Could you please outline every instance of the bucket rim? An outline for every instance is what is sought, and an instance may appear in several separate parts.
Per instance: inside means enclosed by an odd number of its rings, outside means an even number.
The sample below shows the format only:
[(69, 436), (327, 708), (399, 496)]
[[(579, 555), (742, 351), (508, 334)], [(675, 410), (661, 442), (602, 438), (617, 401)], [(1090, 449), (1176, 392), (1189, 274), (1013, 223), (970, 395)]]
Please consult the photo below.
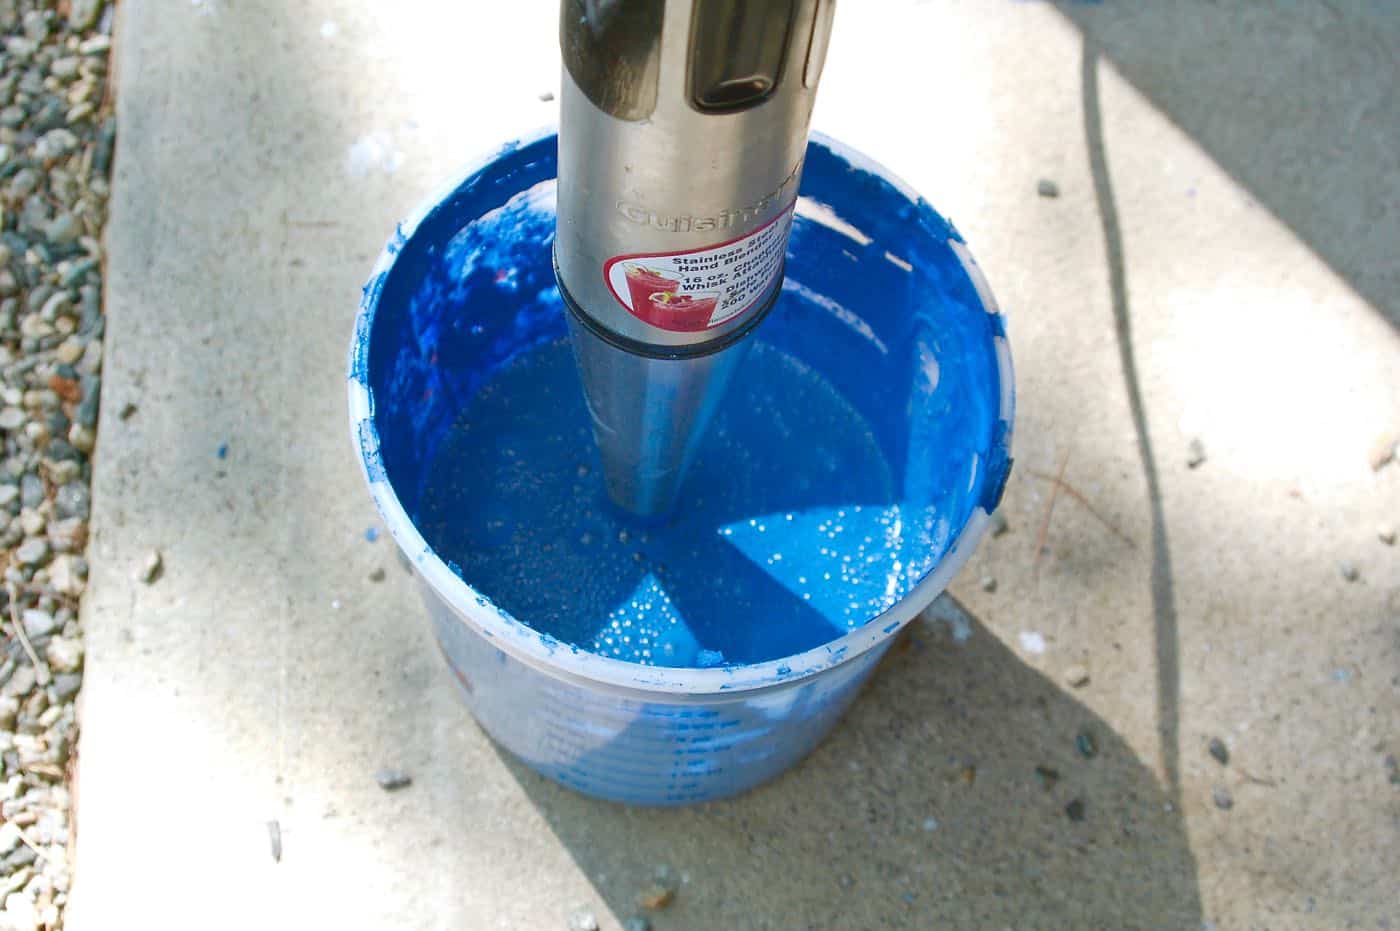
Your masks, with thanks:
[(461, 189), (501, 160), (535, 147), (556, 144), (557, 128), (551, 124), (471, 160), (399, 224), (378, 257), (360, 299), (349, 350), (347, 390), (351, 439), (372, 499), (389, 532), (423, 584), (477, 634), (516, 659), (556, 677), (595, 690), (606, 689), (628, 693), (635, 697), (681, 701), (747, 697), (755, 692), (793, 685), (839, 666), (893, 641), (894, 636), (939, 595), (971, 556), (985, 532), (1009, 470), (1015, 406), (1014, 376), (1003, 314), (979, 266), (957, 231), (905, 182), (879, 162), (824, 133), (813, 131), (808, 139), (848, 164), (851, 168), (880, 178), (921, 211), (928, 211), (941, 221), (929, 227), (949, 229), (947, 245), (954, 251), (987, 313), (997, 318), (991, 329), (1000, 383), (999, 428), (991, 453), (1004, 461), (1000, 476), (987, 473), (996, 488), (977, 503), (941, 558), (898, 602), (851, 632), (803, 652), (758, 663), (706, 668), (648, 666), (596, 654), (538, 631), (509, 614), (455, 573), (424, 539), (400, 501), (383, 467), (368, 375), (371, 334), (383, 284), (404, 247), (424, 221)]

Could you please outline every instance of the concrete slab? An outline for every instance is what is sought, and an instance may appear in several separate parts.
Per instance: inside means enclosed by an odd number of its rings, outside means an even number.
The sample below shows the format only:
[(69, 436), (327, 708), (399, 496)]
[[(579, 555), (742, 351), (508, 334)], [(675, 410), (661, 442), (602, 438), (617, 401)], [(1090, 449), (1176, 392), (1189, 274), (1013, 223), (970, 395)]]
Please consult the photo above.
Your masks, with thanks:
[[(577, 907), (618, 928), (655, 863), (672, 864), (687, 880), (657, 928), (1064, 926), (1381, 927), (1391, 903), (1400, 803), (1385, 757), (1400, 753), (1400, 551), (1377, 542), (1376, 523), (1400, 521), (1400, 465), (1371, 472), (1366, 453), (1400, 418), (1395, 152), (1397, 114), (1382, 93), (1397, 82), (1395, 18), (1315, 13), (1240, 16), (1203, 4), (1144, 12), (1108, 6), (844, 4), (816, 124), (886, 162), (960, 225), (1010, 314), (1020, 379), (1019, 468), (1005, 503), (1011, 532), (987, 543), (954, 589), (971, 614), (923, 619), (832, 739), (791, 775), (738, 801), (681, 812), (633, 811), (572, 796), (501, 756), (463, 713), (387, 541), (365, 538), (375, 520), (344, 434), (343, 355), (360, 283), (391, 227), (463, 160), (555, 115), (537, 96), (556, 87), (553, 5), (126, 0), (119, 21), (120, 136), (108, 248), (108, 365), (95, 485), (73, 927), (561, 928)], [(165, 553), (165, 576), (149, 587), (131, 576), (148, 547)], [(410, 771), (413, 785), (388, 795), (373, 780), (382, 765)], [(1231, 748), (1228, 768), (1205, 752), (1212, 735)], [(1061, 681), (1072, 663), (1091, 673), (1080, 690)], [(1085, 729), (1098, 740), (1093, 760), (1074, 749)], [(1203, 441), (1206, 463), (1187, 467), (1190, 439)], [(1036, 197), (1037, 179), (1055, 179), (1059, 198)], [(1058, 771), (1048, 790), (1035, 767)]]

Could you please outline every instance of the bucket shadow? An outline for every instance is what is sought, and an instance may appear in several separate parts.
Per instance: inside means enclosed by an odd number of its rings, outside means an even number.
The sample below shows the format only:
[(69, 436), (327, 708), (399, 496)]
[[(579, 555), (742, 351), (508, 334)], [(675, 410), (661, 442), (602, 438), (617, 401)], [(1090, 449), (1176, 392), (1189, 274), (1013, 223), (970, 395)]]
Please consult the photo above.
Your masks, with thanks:
[[(668, 865), (685, 878), (672, 905), (650, 915), (656, 929), (935, 927), (1195, 927), (1202, 918), (1195, 864), (1179, 812), (1152, 774), (1125, 741), (1081, 703), (1024, 663), (946, 596), (906, 630), (846, 718), (816, 752), (787, 775), (736, 799), (677, 810), (636, 809), (582, 797), (538, 775), (503, 751), (497, 751), (619, 923), (640, 912), (638, 896), (660, 864)], [(1087, 733), (1096, 747), (1088, 758), (1075, 745)]]
[(1397, 118), (1392, 89), (1400, 72), (1396, 51), (1400, 20), (1391, 4), (1234, 4), (1092, 3), (1056, 0), (1055, 7), (1114, 68), (1356, 290), (1393, 327), (1400, 328), (1400, 263), (1393, 245), (1400, 235), (1395, 141)]

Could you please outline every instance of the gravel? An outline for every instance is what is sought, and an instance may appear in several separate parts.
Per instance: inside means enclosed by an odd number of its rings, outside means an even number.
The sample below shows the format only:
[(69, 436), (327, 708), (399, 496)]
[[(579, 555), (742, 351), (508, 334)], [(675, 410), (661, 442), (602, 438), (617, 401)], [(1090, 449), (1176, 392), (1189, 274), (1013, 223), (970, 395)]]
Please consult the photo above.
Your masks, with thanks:
[(55, 635), (49, 642), (45, 653), (51, 670), (57, 673), (75, 673), (81, 668), (83, 655), (83, 645), (77, 640)]
[[(84, 646), (78, 608), (88, 574), (85, 558), (90, 512), (90, 456), (96, 448), (103, 351), (101, 236), (106, 217), (111, 155), (116, 129), (106, 97), (111, 0), (0, 0), (0, 175), (0, 544), (5, 584), (0, 585), (0, 617), (5, 619), (6, 656), (0, 656), (0, 747), (4, 747), (0, 803), (0, 928), (60, 930), (73, 878), (68, 851), (71, 821), (68, 755), (77, 738), (76, 701), (81, 689)], [(14, 634), (13, 616), (45, 668), (41, 676)]]
[(1049, 198), (1056, 198), (1060, 195), (1060, 190), (1056, 182), (1050, 179), (1040, 179), (1037, 183), (1037, 193), (1040, 197)]
[(1215, 807), (1223, 811), (1227, 811), (1233, 808), (1234, 804), (1233, 797), (1228, 788), (1224, 786), (1217, 786), (1213, 789), (1212, 798)]
[(1065, 682), (1072, 687), (1079, 688), (1087, 685), (1090, 681), (1090, 674), (1086, 666), (1077, 663), (1069, 666), (1064, 670), (1063, 677)]
[(13, 557), (20, 565), (30, 567), (42, 565), (47, 559), (50, 554), (50, 546), (46, 539), (35, 537), (25, 539), (13, 553)]
[(61, 627), (51, 613), (36, 608), (22, 610), (22, 622), (26, 635), (32, 640), (37, 640), (55, 633)]
[(1228, 765), (1230, 758), (1230, 753), (1225, 743), (1219, 737), (1213, 737), (1208, 742), (1207, 749), (1210, 756), (1223, 766)]

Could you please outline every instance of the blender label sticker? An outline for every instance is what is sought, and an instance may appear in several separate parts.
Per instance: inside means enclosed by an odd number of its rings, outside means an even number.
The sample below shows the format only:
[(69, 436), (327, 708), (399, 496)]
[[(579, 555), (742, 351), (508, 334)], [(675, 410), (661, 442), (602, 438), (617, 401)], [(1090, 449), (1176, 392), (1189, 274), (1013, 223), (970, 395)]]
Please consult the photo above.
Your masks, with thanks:
[(745, 236), (701, 249), (662, 253), (621, 255), (608, 260), (602, 272), (613, 296), (633, 315), (647, 324), (672, 332), (695, 332), (717, 327), (757, 307), (770, 293), (781, 271), (795, 201), (768, 223)]

